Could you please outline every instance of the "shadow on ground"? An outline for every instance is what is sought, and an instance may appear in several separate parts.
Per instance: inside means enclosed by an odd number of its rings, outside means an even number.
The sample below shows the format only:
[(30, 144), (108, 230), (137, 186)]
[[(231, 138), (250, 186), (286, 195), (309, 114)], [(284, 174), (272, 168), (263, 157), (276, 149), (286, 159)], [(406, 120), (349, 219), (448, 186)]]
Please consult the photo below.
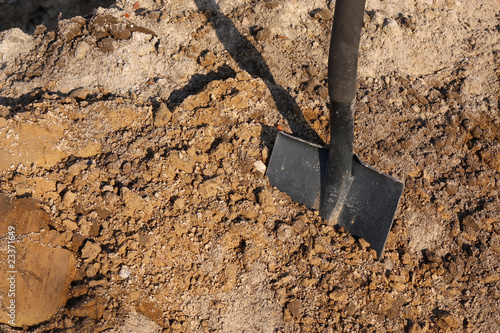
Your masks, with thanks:
[[(324, 143), (310, 125), (301, 112), (297, 104), (287, 91), (276, 82), (268, 66), (262, 56), (247, 38), (240, 33), (231, 20), (221, 12), (220, 8), (214, 0), (195, 0), (197, 7), (205, 16), (207, 20), (215, 30), (217, 37), (224, 46), (231, 56), (237, 63), (239, 67), (249, 73), (252, 77), (262, 79), (268, 87), (277, 108), (281, 114), (288, 122), (293, 134), (299, 137), (322, 144)], [(193, 84), (191, 81), (188, 86)]]
[(115, 0), (18, 0), (16, 1), (0, 1), (0, 31), (17, 27), (29, 34), (33, 34), (37, 26), (42, 24), (46, 25), (48, 29), (53, 29), (57, 27), (58, 18), (64, 19), (76, 16), (85, 16), (89, 14), (97, 7), (108, 7), (114, 4)]

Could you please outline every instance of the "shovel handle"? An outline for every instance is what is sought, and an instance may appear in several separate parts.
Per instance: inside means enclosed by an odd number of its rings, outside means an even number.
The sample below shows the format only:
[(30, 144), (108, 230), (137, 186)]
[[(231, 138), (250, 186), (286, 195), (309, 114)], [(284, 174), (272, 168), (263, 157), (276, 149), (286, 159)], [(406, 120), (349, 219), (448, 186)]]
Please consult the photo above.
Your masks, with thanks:
[(360, 37), (365, 5), (365, 0), (337, 0), (336, 2), (329, 55), (328, 72), (328, 87), (330, 99), (330, 143), (329, 154), (325, 172), (322, 183), (320, 202), (320, 215), (327, 220), (334, 223), (343, 205), (343, 201), (352, 181), (353, 142), (354, 124), (354, 105), (356, 93), (358, 56)]
[(331, 40), (328, 63), (328, 80), (330, 97), (332, 102), (347, 103), (351, 103), (354, 99), (356, 94), (358, 55), (359, 45), (365, 4), (365, 0), (337, 0), (335, 9)]

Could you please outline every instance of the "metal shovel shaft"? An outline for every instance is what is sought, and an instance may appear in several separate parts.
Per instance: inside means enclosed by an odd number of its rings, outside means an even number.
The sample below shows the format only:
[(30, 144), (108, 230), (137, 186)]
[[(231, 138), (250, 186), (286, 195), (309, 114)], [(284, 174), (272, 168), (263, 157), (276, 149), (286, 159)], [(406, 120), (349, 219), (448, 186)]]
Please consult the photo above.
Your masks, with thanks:
[(328, 74), (328, 86), (331, 106), (330, 111), (330, 146), (329, 155), (322, 185), (320, 201), (320, 216), (334, 224), (339, 215), (352, 182), (353, 141), (354, 125), (353, 118), (357, 79), (358, 51), (365, 4), (365, 0), (337, 0), (335, 9), (329, 55)]

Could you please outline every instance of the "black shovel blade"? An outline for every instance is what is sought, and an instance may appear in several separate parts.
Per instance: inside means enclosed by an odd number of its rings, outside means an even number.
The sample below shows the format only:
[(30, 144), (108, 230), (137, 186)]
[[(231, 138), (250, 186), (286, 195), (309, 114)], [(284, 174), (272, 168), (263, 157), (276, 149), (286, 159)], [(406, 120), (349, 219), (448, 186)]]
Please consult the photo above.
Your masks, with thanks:
[[(381, 257), (404, 186), (402, 182), (365, 164), (354, 155), (353, 160), (352, 183), (336, 223), (341, 226), (354, 236), (365, 239), (377, 253), (377, 258)], [(318, 209), (321, 186), (328, 155), (328, 148), (313, 144), (284, 133), (280, 132), (277, 137), (270, 159), (267, 174), (271, 184), (289, 195), (291, 199), (311, 209)]]

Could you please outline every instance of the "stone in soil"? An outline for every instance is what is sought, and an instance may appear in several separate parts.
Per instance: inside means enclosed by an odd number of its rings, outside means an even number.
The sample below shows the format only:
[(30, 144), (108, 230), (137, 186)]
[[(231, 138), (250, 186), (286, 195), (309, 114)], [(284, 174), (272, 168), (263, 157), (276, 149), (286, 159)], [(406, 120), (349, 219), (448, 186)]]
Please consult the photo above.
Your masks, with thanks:
[[(0, 229), (3, 235), (1, 240), (3, 251), (3, 257), (10, 260), (3, 260), (0, 265), (0, 289), (3, 296), (2, 308), (7, 309), (11, 301), (15, 298), (15, 319), (12, 323), (5, 310), (0, 313), (0, 322), (18, 327), (35, 325), (47, 320), (57, 313), (66, 302), (69, 296), (69, 287), (75, 275), (76, 259), (70, 251), (60, 248), (54, 247), (56, 237), (48, 235), (41, 237), (47, 245), (43, 245), (32, 241), (29, 237), (48, 228), (49, 219), (46, 213), (39, 208), (35, 200), (31, 199), (11, 199), (4, 195), (0, 195)], [(14, 229), (15, 233), (8, 233)], [(13, 253), (13, 257), (7, 256)], [(56, 230), (51, 231), (59, 234)]]

